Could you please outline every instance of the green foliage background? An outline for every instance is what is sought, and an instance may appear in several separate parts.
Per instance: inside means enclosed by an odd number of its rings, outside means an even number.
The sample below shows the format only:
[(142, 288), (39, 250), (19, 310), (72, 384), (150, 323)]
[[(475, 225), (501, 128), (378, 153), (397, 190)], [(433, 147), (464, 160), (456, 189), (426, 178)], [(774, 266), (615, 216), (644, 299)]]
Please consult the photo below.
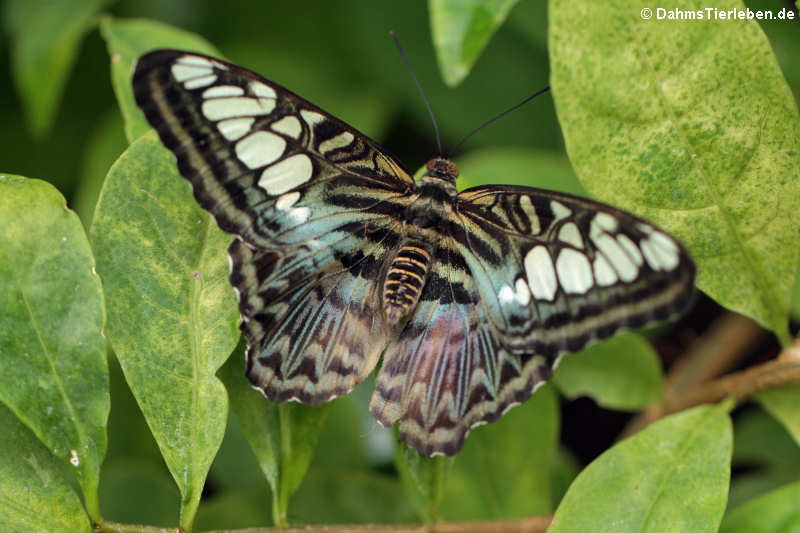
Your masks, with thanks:
[[(5, 39), (0, 40), (0, 170), (15, 173), (0, 175), (0, 425), (0, 528), (4, 531), (90, 531), (90, 519), (204, 530), (290, 523), (404, 523), (439, 520), (501, 520), (556, 513), (555, 531), (593, 531), (604, 522), (614, 531), (746, 531), (742, 517), (763, 516), (761, 531), (780, 531), (799, 520), (794, 503), (800, 484), (800, 392), (797, 385), (760, 395), (762, 405), (731, 428), (729, 404), (699, 407), (664, 420), (613, 448), (584, 470), (559, 443), (559, 397), (587, 395), (608, 408), (634, 411), (663, 400), (661, 362), (644, 336), (626, 334), (565, 360), (554, 381), (497, 423), (474, 431), (456, 458), (421, 459), (370, 420), (366, 408), (371, 382), (322, 409), (270, 405), (245, 384), (232, 294), (226, 282), (225, 237), (195, 204), (169, 157), (132, 104), (129, 86), (130, 67), (143, 50), (163, 46), (192, 49), (222, 56), (275, 80), (378, 140), (414, 170), (435, 154), (435, 140), (426, 112), (387, 34), (397, 32), (437, 116), (446, 148), (489, 117), (549, 83), (554, 97), (542, 97), (471, 139), (458, 155), (462, 188), (483, 183), (516, 183), (591, 195), (645, 214), (682, 236), (700, 264), (700, 287), (724, 306), (748, 314), (788, 343), (787, 317), (792, 290), (795, 317), (800, 315), (800, 282), (795, 281), (800, 235), (798, 223), (800, 128), (800, 20), (717, 24), (641, 21), (639, 5), (494, 0), (409, 2), (256, 2), (8, 0), (0, 6)], [(731, 462), (758, 468), (729, 485)], [(750, 9), (791, 9), (789, 3), (752, 2)], [(743, 172), (742, 146), (761, 150)], [(640, 42), (638, 58), (618, 53), (632, 40)], [(681, 123), (691, 142), (659, 125)], [(676, 85), (653, 88), (652, 79), (671, 79)], [(722, 215), (694, 217), (710, 206)], [(629, 35), (612, 30), (622, 17)], [(116, 352), (105, 359), (106, 336)], [(701, 149), (674, 158), (690, 144)], [(730, 189), (741, 197), (720, 199)], [(632, 112), (630, 100), (646, 107)]]

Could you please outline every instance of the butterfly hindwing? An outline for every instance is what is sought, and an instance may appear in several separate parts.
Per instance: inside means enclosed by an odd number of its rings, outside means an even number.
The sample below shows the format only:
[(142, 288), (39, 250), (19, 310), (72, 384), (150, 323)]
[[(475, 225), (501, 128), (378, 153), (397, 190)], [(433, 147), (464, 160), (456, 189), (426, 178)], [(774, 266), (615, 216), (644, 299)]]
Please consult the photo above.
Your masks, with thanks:
[(552, 365), (545, 357), (531, 354), (513, 354), (502, 345), (491, 323), (485, 320), (476, 279), (469, 270), (460, 268), (459, 248), (453, 239), (446, 239), (441, 243), (440, 260), (434, 267), (416, 310), (394, 342), (386, 350), (370, 405), (371, 413), (385, 426), (398, 422), (401, 439), (424, 455), (453, 454), (459, 450), (470, 429), (480, 424), (495, 421), (511, 406), (526, 401), (537, 387), (550, 378)]

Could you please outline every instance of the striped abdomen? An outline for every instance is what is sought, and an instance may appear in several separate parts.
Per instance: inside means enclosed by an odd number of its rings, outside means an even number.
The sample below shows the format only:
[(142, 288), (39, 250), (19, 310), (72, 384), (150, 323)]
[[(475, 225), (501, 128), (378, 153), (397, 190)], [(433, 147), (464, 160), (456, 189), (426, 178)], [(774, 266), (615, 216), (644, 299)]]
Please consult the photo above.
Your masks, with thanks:
[(429, 249), (420, 243), (410, 242), (403, 245), (396, 254), (387, 272), (383, 286), (383, 311), (388, 322), (393, 325), (397, 323), (414, 309), (419, 298), (427, 276), (431, 257)]

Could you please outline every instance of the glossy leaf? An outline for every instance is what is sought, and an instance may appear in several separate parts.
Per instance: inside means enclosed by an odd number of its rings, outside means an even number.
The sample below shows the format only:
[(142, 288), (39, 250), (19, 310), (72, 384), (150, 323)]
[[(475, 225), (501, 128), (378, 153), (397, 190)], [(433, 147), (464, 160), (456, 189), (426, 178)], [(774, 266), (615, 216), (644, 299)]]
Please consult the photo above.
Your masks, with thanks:
[(549, 533), (584, 531), (601, 532), (637, 531), (642, 532), (673, 532), (677, 531), (716, 532), (726, 506), (732, 446), (732, 429), (726, 405), (697, 407), (666, 418), (612, 447), (583, 470), (572, 484), (557, 510)]
[(800, 444), (800, 385), (790, 385), (761, 392), (756, 395), (756, 400), (763, 405), (766, 410), (785, 427), (792, 436), (799, 446)]
[(446, 84), (452, 87), (458, 85), (466, 76), (493, 34), (505, 20), (517, 0), (429, 0), (431, 30), (440, 70)]
[(219, 51), (205, 39), (193, 33), (155, 21), (142, 19), (119, 19), (105, 16), (100, 25), (101, 33), (106, 42), (111, 59), (112, 85), (125, 121), (125, 133), (130, 143), (150, 129), (149, 125), (133, 99), (131, 84), (133, 66), (141, 55), (151, 50), (159, 48), (170, 48), (190, 50), (218, 57), (222, 57)]
[(737, 507), (727, 514), (720, 529), (720, 533), (791, 533), (800, 530), (800, 509), (797, 504), (800, 500), (800, 482), (796, 482), (751, 500)]
[[(582, 183), (592, 195), (635, 212), (676, 233), (688, 245), (698, 265), (698, 287), (726, 307), (750, 316), (788, 342), (787, 319), (790, 293), (800, 249), (797, 215), (800, 210), (800, 125), (797, 106), (758, 21), (705, 20), (701, 23), (678, 23), (668, 20), (642, 20), (641, 9), (654, 7), (646, 2), (605, 2), (552, 0), (549, 5), (552, 89), (569, 156)], [(727, 0), (715, 6), (721, 10), (746, 8), (739, 0)], [(700, 10), (706, 5), (694, 0), (681, 8)]]
[(262, 394), (251, 387), (245, 376), (241, 349), (237, 351), (220, 372), (220, 377), (226, 385), (233, 410), (266, 478), (272, 490), (272, 510), (274, 523), (279, 526), (287, 526), (287, 511), (291, 497), (300, 485), (308, 469), (318, 438), (332, 405), (332, 402), (316, 408), (294, 403), (277, 404), (266, 400)]
[(93, 25), (96, 14), (108, 5), (112, 4), (114, 0), (63, 0), (56, 2), (21, 0), (7, 0), (3, 8), (6, 30), (10, 37), (12, 45), (11, 57), (14, 81), (23, 104), (29, 128), (35, 136), (40, 137), (47, 133), (53, 123), (70, 70), (78, 54), (80, 42), (84, 35)]
[(0, 398), (39, 438), (59, 458), (69, 465), (80, 484), (90, 513), (95, 520), (100, 520), (97, 493), (99, 470), (107, 448), (106, 424), (109, 410), (109, 387), (105, 340), (101, 334), (105, 317), (101, 283), (94, 271), (94, 260), (83, 228), (76, 214), (68, 209), (62, 195), (50, 183), (11, 175), (0, 175), (0, 335)]
[(195, 202), (185, 181), (178, 176), (173, 158), (152, 132), (134, 142), (113, 166), (107, 177), (97, 206), (91, 231), (99, 272), (104, 281), (108, 303), (108, 334), (129, 385), (143, 413), (182, 495), (181, 527), (190, 530), (207, 472), (222, 439), (227, 418), (227, 393), (215, 374), (238, 342), (238, 316), (234, 295), (227, 281), (228, 269), (225, 250), (230, 239)]
[(626, 333), (593, 345), (577, 354), (566, 355), (560, 362), (554, 376), (554, 382), (561, 392), (570, 399), (585, 395), (591, 397), (601, 406), (612, 409), (629, 410), (638, 410), (663, 399), (663, 375), (660, 359), (648, 341), (642, 336), (632, 333)]
[(79, 498), (71, 488), (68, 475), (64, 471), (64, 467), (6, 407), (0, 405), (0, 500), (0, 530), (6, 533), (90, 533), (92, 529)]
[(441, 514), (448, 520), (501, 520), (548, 514), (553, 511), (550, 481), (550, 469), (554, 459), (559, 436), (559, 414), (557, 396), (551, 386), (545, 385), (522, 405), (512, 409), (498, 422), (474, 429), (458, 454), (448, 477)]

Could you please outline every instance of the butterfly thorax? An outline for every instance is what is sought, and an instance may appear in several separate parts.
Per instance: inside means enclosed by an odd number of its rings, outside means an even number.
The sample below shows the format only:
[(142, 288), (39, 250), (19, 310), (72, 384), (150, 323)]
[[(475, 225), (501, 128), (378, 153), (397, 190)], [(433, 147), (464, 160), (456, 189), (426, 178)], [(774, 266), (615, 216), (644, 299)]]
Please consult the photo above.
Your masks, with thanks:
[(426, 173), (416, 182), (413, 193), (417, 196), (409, 205), (405, 214), (406, 230), (404, 241), (397, 249), (387, 271), (383, 285), (383, 312), (388, 322), (393, 326), (414, 310), (424, 287), (430, 267), (432, 256), (441, 237), (440, 231), (443, 221), (449, 218), (457, 193), (455, 182), (458, 172), (457, 166), (448, 159), (432, 159), (428, 164)]

